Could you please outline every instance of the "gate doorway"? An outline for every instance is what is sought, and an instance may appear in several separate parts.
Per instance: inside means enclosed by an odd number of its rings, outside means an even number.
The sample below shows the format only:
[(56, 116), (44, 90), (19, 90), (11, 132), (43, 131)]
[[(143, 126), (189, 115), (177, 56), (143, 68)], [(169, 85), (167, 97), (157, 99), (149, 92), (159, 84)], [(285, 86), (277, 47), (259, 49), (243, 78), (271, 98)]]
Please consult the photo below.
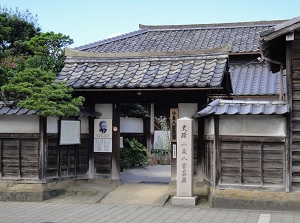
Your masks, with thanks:
[(133, 167), (123, 170), (120, 174), (121, 179), (122, 183), (141, 183), (162, 184), (169, 184), (171, 180), (171, 165), (154, 165), (152, 166), (148, 165), (150, 166), (141, 166)]

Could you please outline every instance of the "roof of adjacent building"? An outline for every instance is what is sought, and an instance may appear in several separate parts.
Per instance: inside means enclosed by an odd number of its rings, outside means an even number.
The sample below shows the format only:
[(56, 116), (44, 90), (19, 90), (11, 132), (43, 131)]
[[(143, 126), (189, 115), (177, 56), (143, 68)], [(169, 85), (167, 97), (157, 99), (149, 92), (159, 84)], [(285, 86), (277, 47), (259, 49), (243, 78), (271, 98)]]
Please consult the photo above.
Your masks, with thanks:
[[(279, 35), (288, 33), (295, 29), (300, 27), (300, 16), (299, 16), (292, 19), (282, 22), (279, 24), (273, 26), (265, 30), (260, 32), (260, 37), (265, 38), (269, 40), (277, 37), (276, 33), (280, 32)], [(293, 26), (295, 27), (292, 27)]]
[(173, 88), (216, 88), (221, 86), (224, 74), (228, 69), (228, 54), (215, 53), (203, 54), (199, 51), (184, 52), (176, 53), (146, 53), (142, 54), (130, 53), (106, 54), (96, 54), (92, 53), (76, 52), (70, 50), (66, 52), (69, 56), (67, 57), (65, 65), (58, 77), (58, 80), (66, 81), (68, 85), (74, 88), (117, 89), (136, 89)]
[(277, 72), (281, 69), (284, 69), (286, 66), (286, 41), (290, 41), (294, 39), (294, 30), (299, 29), (300, 27), (300, 16), (276, 25), (264, 31), (260, 32), (260, 49), (262, 57), (266, 62), (272, 72)]
[(202, 117), (210, 115), (270, 115), (277, 114), (281, 115), (289, 112), (289, 107), (285, 101), (250, 101), (244, 100), (246, 101), (234, 100), (223, 100), (217, 99), (210, 103), (207, 107), (197, 113), (192, 117), (197, 118)]
[(89, 52), (107, 52), (111, 53), (122, 52), (169, 52), (195, 50), (212, 49), (220, 47), (230, 42), (232, 43), (232, 49), (231, 53), (240, 53), (259, 52), (259, 32), (270, 28), (286, 20), (277, 20), (275, 21), (243, 22), (237, 23), (204, 24), (192, 25), (156, 26), (149, 26), (141, 25), (139, 30), (121, 35), (75, 48), (75, 50)]
[[(0, 115), (38, 115), (38, 112), (34, 110), (29, 110), (25, 108), (22, 108), (14, 106), (11, 107), (4, 104), (0, 101)], [(78, 116), (85, 117), (92, 117), (101, 116), (102, 114), (98, 112), (92, 111), (90, 109), (86, 108), (81, 108), (79, 113)]]
[[(274, 73), (270, 71), (265, 63), (253, 63), (249, 64), (239, 65), (236, 64), (230, 65), (230, 72), (233, 94), (233, 95), (238, 96), (243, 96), (247, 95), (251, 96), (258, 95), (279, 95), (280, 89), (280, 72)], [(283, 80), (283, 93), (287, 92), (286, 91), (286, 80), (285, 76), (286, 74), (286, 69), (283, 72), (284, 77)]]

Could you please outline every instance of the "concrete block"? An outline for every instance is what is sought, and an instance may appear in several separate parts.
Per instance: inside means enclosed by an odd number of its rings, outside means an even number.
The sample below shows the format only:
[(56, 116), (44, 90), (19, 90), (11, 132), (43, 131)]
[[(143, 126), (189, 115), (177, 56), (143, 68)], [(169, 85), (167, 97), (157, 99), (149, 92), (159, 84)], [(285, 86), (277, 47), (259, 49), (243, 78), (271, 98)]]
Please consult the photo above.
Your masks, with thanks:
[(198, 196), (186, 197), (182, 197), (176, 196), (172, 198), (172, 205), (176, 205), (189, 206), (195, 206), (197, 202), (198, 198)]

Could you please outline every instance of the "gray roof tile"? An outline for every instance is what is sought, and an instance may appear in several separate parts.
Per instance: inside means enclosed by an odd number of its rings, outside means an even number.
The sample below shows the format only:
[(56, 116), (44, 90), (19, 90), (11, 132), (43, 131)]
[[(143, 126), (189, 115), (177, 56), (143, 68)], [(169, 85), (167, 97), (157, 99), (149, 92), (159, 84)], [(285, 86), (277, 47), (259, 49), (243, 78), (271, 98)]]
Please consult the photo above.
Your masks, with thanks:
[(59, 75), (58, 79), (66, 81), (68, 85), (74, 88), (148, 88), (171, 87), (220, 87), (222, 82), (224, 73), (228, 68), (228, 62), (227, 64), (228, 55), (221, 54), (192, 56), (170, 56), (166, 57), (154, 56), (147, 58), (143, 57), (131, 58), (126, 57), (113, 60), (110, 58), (101, 58), (97, 59), (88, 57), (83, 58), (75, 57), (66, 59), (66, 65)]
[[(273, 73), (270, 71), (265, 63), (252, 63), (254, 64), (242, 65), (230, 65), (230, 71), (233, 93), (233, 95), (279, 95), (280, 87), (280, 76), (279, 72)], [(283, 76), (284, 74), (283, 82), (284, 80), (283, 87), (283, 92), (286, 92), (286, 71), (284, 69)]]
[(257, 115), (259, 114), (264, 115), (279, 114), (281, 115), (289, 112), (289, 107), (285, 101), (249, 101), (227, 100), (222, 100), (218, 99), (208, 104), (207, 107), (196, 113), (193, 117), (196, 118), (202, 117), (210, 115)]
[(232, 42), (232, 53), (251, 52), (259, 52), (259, 32), (266, 30), (284, 21), (264, 21), (262, 22), (238, 23), (208, 24), (173, 26), (141, 26), (140, 30), (90, 44), (75, 48), (74, 50), (90, 52), (113, 52), (167, 52), (210, 49), (217, 48), (227, 44), (228, 42)]
[[(38, 112), (34, 110), (29, 110), (25, 108), (15, 107), (16, 106), (10, 107), (9, 107), (4, 104), (0, 101), (0, 115), (38, 115)], [(102, 114), (98, 112), (90, 110), (91, 109), (85, 108), (81, 108), (79, 114), (79, 116), (86, 117), (93, 116), (91, 117), (101, 116)]]

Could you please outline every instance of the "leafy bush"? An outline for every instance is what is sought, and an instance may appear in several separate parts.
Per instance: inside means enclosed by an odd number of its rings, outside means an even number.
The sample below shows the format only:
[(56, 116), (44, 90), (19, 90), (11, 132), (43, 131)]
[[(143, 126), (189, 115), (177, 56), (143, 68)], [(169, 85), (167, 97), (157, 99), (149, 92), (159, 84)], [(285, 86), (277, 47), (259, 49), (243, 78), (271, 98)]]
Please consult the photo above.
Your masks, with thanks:
[(124, 148), (121, 148), (120, 151), (121, 165), (121, 169), (127, 168), (131, 166), (142, 165), (147, 165), (148, 163), (148, 159), (147, 154), (148, 152), (146, 147), (135, 139), (130, 140), (126, 138), (125, 140), (124, 138)]
[(163, 137), (159, 137), (157, 142), (155, 143), (154, 148), (154, 153), (156, 157), (159, 164), (170, 164), (171, 160), (171, 150), (170, 133), (170, 129), (168, 123), (168, 119), (165, 117), (161, 117), (155, 117), (155, 124), (156, 128), (163, 132)]

